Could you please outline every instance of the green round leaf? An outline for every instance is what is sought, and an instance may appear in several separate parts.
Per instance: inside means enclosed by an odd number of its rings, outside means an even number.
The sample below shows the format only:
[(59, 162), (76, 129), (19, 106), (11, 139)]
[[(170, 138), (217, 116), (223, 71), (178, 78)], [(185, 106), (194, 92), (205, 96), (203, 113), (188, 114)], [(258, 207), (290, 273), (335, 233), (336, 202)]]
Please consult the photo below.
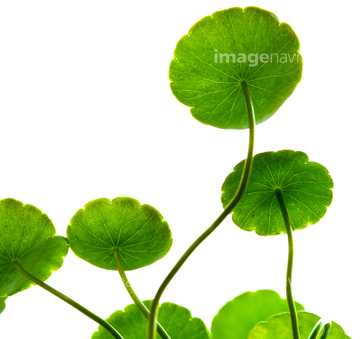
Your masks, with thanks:
[[(332, 200), (332, 194), (333, 182), (326, 168), (315, 162), (309, 162), (308, 156), (304, 153), (286, 150), (275, 152), (269, 152), (258, 154), (254, 157), (252, 170), (246, 191), (242, 199), (234, 209), (232, 218), (235, 224), (241, 228), (248, 231), (255, 230), (258, 235), (276, 235), (286, 231), (281, 211), (275, 195), (275, 189), (280, 188), (290, 217), (292, 229), (303, 229), (309, 224), (315, 224), (323, 217)], [(222, 202), (225, 207), (234, 196), (240, 181), (245, 162), (243, 160), (226, 179), (222, 188)]]
[(202, 123), (225, 129), (243, 129), (248, 127), (248, 115), (244, 96), (242, 90), (241, 81), (247, 82), (254, 108), (257, 125), (271, 117), (291, 94), (301, 79), (302, 71), (302, 59), (299, 53), (299, 40), (290, 26), (285, 23), (280, 23), (277, 17), (272, 13), (256, 7), (248, 7), (244, 9), (236, 7), (214, 13), (197, 22), (179, 41), (174, 52), (174, 58), (170, 65), (169, 75), (171, 82), (171, 90), (178, 100), (191, 108), (192, 115)]
[[(160, 307), (158, 321), (164, 328), (172, 339), (210, 339), (210, 334), (202, 320), (198, 318), (193, 318), (189, 310), (185, 308), (172, 303), (163, 303)], [(139, 339), (146, 339), (147, 327), (147, 319), (139, 310), (135, 304), (128, 305), (124, 311), (117, 311), (110, 316), (107, 320), (110, 323), (122, 334), (124, 338)], [(93, 334), (92, 339), (112, 339), (112, 336), (103, 328), (100, 325), (98, 331)], [(144, 304), (150, 309), (151, 305), (151, 301), (145, 301)], [(157, 339), (161, 339), (160, 335), (157, 335)]]
[[(292, 332), (290, 316), (287, 312), (282, 314), (276, 315), (270, 318), (265, 322), (260, 323), (255, 326), (251, 331), (249, 335), (248, 339), (293, 339)], [(305, 312), (298, 312), (298, 316), (300, 335), (301, 338), (308, 338), (312, 330), (316, 324), (321, 318), (316, 315)], [(343, 329), (336, 323), (332, 321), (330, 333), (327, 339), (351, 339), (345, 333)]]
[[(249, 332), (256, 324), (269, 318), (270, 316), (288, 311), (288, 305), (286, 300), (281, 298), (277, 292), (270, 290), (260, 290), (255, 292), (246, 292), (238, 296), (224, 305), (219, 311), (212, 321), (211, 330), (212, 339), (248, 339)], [(297, 303), (296, 304), (297, 311), (304, 310), (303, 306)]]
[(5, 300), (7, 299), (4, 299), (0, 298), (0, 315), (4, 310), (6, 305), (5, 304)]
[(162, 258), (166, 255), (172, 244), (171, 232), (167, 223), (163, 219), (162, 215), (154, 208), (148, 205), (141, 205), (137, 200), (125, 197), (120, 197), (111, 201), (104, 198), (94, 200), (88, 203), (73, 216), (67, 230), (67, 235), (71, 248), (77, 256), (98, 267), (111, 270), (117, 270), (113, 254), (115, 248), (119, 249), (121, 259), (124, 270), (132, 270), (149, 265)]
[(32, 283), (18, 272), (15, 268), (12, 263), (16, 260), (21, 267), (39, 279), (43, 281), (49, 278), (52, 272), (60, 268), (63, 262), (63, 257), (68, 253), (68, 243), (65, 237), (55, 236), (56, 230), (48, 216), (32, 205), (25, 205), (19, 201), (12, 199), (5, 199), (0, 201), (0, 298), (5, 298), (30, 287)]

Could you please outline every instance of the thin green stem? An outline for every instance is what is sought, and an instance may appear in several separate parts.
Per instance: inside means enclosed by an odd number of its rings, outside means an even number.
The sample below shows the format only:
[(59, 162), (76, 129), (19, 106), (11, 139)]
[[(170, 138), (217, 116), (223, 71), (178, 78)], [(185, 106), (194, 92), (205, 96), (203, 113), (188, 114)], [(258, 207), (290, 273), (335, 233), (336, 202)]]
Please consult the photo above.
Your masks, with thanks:
[[(150, 315), (150, 311), (148, 309), (138, 297), (132, 288), (130, 283), (127, 277), (121, 261), (120, 253), (118, 248), (115, 248), (113, 254), (114, 254), (114, 258), (119, 274), (124, 285), (132, 299), (139, 309), (147, 319), (148, 319)], [(164, 339), (171, 339), (170, 337), (162, 326), (157, 321), (157, 330), (160, 336)]]
[(328, 323), (324, 324), (322, 320), (319, 320), (317, 324), (316, 324), (309, 337), (309, 339), (326, 339), (328, 336), (330, 332), (331, 327), (331, 323)]
[(299, 331), (298, 320), (296, 311), (295, 304), (292, 294), (292, 285), (291, 287), (292, 279), (292, 274), (294, 251), (292, 231), (289, 217), (288, 212), (283, 199), (282, 193), (280, 188), (276, 188), (275, 192), (284, 220), (286, 228), (288, 239), (288, 248), (289, 246), (288, 255), (288, 260), (286, 282), (286, 289), (287, 299), (291, 320), (293, 336), (294, 339), (300, 339), (300, 335)]
[(249, 128), (249, 143), (247, 157), (239, 186), (235, 195), (233, 198), (220, 215), (214, 222), (187, 250), (170, 272), (161, 285), (156, 294), (152, 304), (148, 325), (148, 339), (154, 339), (156, 332), (156, 321), (158, 313), (160, 299), (167, 286), (189, 257), (195, 250), (221, 223), (231, 212), (240, 200), (245, 192), (251, 172), (253, 160), (253, 155), (255, 131), (255, 116), (251, 101), (250, 93), (245, 79), (241, 84), (244, 94), (246, 102), (248, 114)]
[(125, 339), (121, 335), (113, 326), (103, 319), (94, 314), (84, 307), (65, 295), (50, 286), (38, 279), (34, 276), (21, 267), (15, 259), (12, 263), (16, 270), (28, 279), (44, 289), (62, 300), (75, 308), (79, 311), (93, 320), (106, 329), (114, 338), (119, 339)]
[(313, 329), (308, 339), (317, 339), (320, 332), (323, 327), (323, 321), (321, 320), (320, 319)]
[(324, 328), (320, 337), (318, 338), (321, 339), (327, 339), (330, 333), (331, 327), (331, 323), (328, 323), (324, 325)]

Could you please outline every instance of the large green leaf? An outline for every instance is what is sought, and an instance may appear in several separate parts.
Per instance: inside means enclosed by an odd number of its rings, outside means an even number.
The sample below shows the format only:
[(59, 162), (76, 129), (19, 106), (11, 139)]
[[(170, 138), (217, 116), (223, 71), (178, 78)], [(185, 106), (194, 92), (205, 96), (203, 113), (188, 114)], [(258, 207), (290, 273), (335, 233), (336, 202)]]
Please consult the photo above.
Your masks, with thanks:
[(5, 299), (0, 298), (0, 315), (4, 310), (6, 305), (5, 304)]
[(248, 7), (244, 9), (237, 7), (213, 13), (198, 21), (179, 41), (176, 47), (169, 74), (172, 92), (180, 102), (190, 107), (192, 115), (199, 121), (216, 127), (228, 129), (243, 129), (248, 127), (248, 117), (245, 100), (242, 90), (241, 82), (246, 80), (250, 92), (256, 118), (256, 123), (260, 123), (271, 117), (291, 94), (301, 79), (302, 71), (302, 58), (298, 52), (300, 47), (298, 39), (291, 27), (287, 24), (279, 22), (278, 18), (272, 13), (256, 7)]
[[(198, 318), (192, 318), (190, 311), (185, 308), (172, 303), (163, 303), (160, 307), (158, 320), (172, 339), (210, 339), (210, 334), (202, 320)], [(123, 335), (125, 339), (146, 339), (147, 327), (147, 320), (134, 303), (124, 308), (124, 311), (117, 311), (110, 316), (107, 320), (109, 322)], [(93, 334), (92, 339), (112, 339), (112, 336), (103, 328), (100, 325), (98, 331)], [(151, 301), (144, 301), (144, 303), (150, 310)], [(157, 339), (161, 339), (161, 337), (157, 333)]]
[(88, 203), (73, 216), (67, 230), (67, 234), (71, 248), (77, 256), (96, 266), (106, 269), (113, 270), (117, 270), (113, 254), (115, 249), (119, 250), (123, 268), (126, 270), (132, 270), (149, 265), (165, 256), (172, 244), (171, 232), (167, 223), (163, 219), (162, 215), (154, 208), (148, 205), (142, 205), (136, 200), (131, 198), (123, 197), (111, 201), (104, 198), (94, 200)]
[[(248, 339), (293, 339), (292, 332), (290, 316), (288, 313), (283, 313), (269, 318), (266, 322), (262, 322), (256, 325), (251, 331), (249, 335)], [(298, 312), (298, 319), (299, 323), (300, 337), (307, 339), (315, 325), (321, 319), (316, 315), (305, 312)], [(327, 339), (351, 339), (345, 333), (343, 329), (336, 323), (332, 321), (330, 333)]]
[[(242, 199), (234, 209), (232, 218), (235, 224), (241, 228), (248, 231), (254, 230), (260, 235), (274, 235), (282, 232), (286, 233), (286, 229), (278, 202), (275, 193), (275, 189), (281, 189), (282, 195), (290, 217), (291, 225), (294, 230), (304, 228), (319, 221), (324, 215), (332, 200), (332, 194), (333, 182), (326, 168), (315, 162), (309, 162), (308, 156), (304, 153), (286, 150), (275, 152), (269, 152), (258, 154), (254, 157), (252, 170), (246, 191)], [(245, 161), (241, 161), (226, 179), (222, 188), (222, 202), (225, 207), (230, 202), (236, 191), (239, 184)]]
[(12, 263), (17, 261), (20, 266), (40, 280), (44, 281), (49, 278), (52, 272), (60, 268), (63, 262), (63, 257), (68, 253), (68, 243), (65, 237), (55, 236), (56, 230), (48, 216), (32, 205), (25, 205), (19, 201), (12, 199), (5, 199), (0, 201), (0, 298), (5, 298), (18, 292), (26, 289), (31, 286), (31, 282), (17, 271)]
[[(246, 292), (238, 296), (224, 305), (219, 311), (212, 321), (211, 330), (212, 339), (248, 339), (248, 335), (252, 328), (259, 322), (267, 320), (270, 316), (288, 311), (288, 305), (286, 300), (281, 298), (277, 292), (270, 290), (261, 290), (254, 292)], [(296, 303), (297, 310), (304, 310), (304, 307), (298, 303)]]

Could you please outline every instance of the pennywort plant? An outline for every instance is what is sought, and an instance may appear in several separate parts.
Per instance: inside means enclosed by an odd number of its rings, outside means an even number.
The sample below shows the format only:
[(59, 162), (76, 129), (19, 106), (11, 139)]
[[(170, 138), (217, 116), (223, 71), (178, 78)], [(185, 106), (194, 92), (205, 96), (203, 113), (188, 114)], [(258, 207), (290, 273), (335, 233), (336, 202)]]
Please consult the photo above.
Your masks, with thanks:
[[(148, 266), (165, 256), (171, 248), (172, 237), (169, 225), (155, 208), (128, 197), (121, 197), (110, 200), (103, 198), (90, 201), (70, 219), (66, 237), (58, 236), (49, 217), (32, 205), (26, 205), (14, 199), (0, 200), (0, 313), (4, 311), (7, 298), (36, 284), (66, 302), (99, 324), (98, 330), (92, 335), (92, 339), (152, 339), (157, 338), (172, 339), (349, 339), (337, 322), (324, 322), (319, 316), (306, 312), (304, 307), (293, 299), (292, 278), (294, 250), (293, 233), (317, 222), (323, 217), (332, 200), (333, 181), (325, 167), (310, 160), (305, 153), (286, 149), (254, 155), (255, 126), (269, 119), (294, 91), (302, 76), (302, 62), (299, 40), (290, 26), (280, 22), (274, 14), (256, 7), (222, 9), (200, 20), (177, 43), (169, 73), (172, 92), (180, 102), (190, 107), (192, 116), (204, 124), (224, 129), (248, 129), (249, 139), (247, 157), (236, 165), (223, 184), (221, 199), (224, 210), (219, 216), (189, 248), (169, 272), (152, 300), (140, 301), (125, 272)], [(236, 227), (246, 231), (254, 231), (260, 236), (272, 236), (285, 233), (288, 239), (288, 263), (285, 281), (287, 299), (282, 299), (275, 291), (265, 290), (243, 293), (224, 305), (214, 317), (210, 332), (199, 318), (192, 318), (190, 311), (184, 307), (171, 303), (160, 304), (161, 297), (172, 279), (195, 250), (222, 222), (230, 213)], [(115, 311), (106, 321), (45, 283), (52, 273), (61, 267), (69, 248), (80, 258), (102, 269), (117, 271), (134, 303), (121, 310)]]

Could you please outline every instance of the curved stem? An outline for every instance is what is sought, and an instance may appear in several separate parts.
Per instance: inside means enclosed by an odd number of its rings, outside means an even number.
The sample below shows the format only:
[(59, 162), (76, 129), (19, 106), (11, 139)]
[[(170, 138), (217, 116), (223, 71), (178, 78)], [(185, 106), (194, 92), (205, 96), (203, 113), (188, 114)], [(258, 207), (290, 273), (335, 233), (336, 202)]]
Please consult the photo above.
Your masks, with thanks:
[[(134, 302), (139, 309), (148, 320), (150, 313), (148, 309), (138, 297), (132, 288), (130, 283), (127, 277), (124, 269), (122, 265), (119, 249), (115, 248), (113, 253), (117, 269), (126, 289)], [(160, 336), (164, 339), (171, 339), (170, 337), (162, 326), (157, 321), (157, 330)]]
[(287, 275), (286, 280), (286, 288), (287, 300), (290, 313), (292, 327), (293, 337), (295, 339), (300, 339), (300, 335), (299, 331), (298, 320), (296, 311), (295, 304), (292, 294), (292, 288), (291, 284), (292, 280), (292, 275), (293, 261), (294, 251), (292, 231), (290, 220), (284, 201), (282, 195), (281, 188), (275, 189), (275, 194), (281, 210), (284, 220), (286, 228), (288, 239), (288, 248), (289, 246), (288, 255)]
[(317, 339), (320, 332), (323, 327), (323, 321), (321, 320), (320, 319), (313, 329), (308, 339)]
[(79, 311), (93, 320), (106, 329), (114, 338), (119, 339), (124, 339), (118, 331), (109, 323), (88, 310), (84, 307), (65, 295), (43, 282), (22, 268), (17, 261), (13, 261), (13, 265), (19, 273), (20, 273), (28, 279), (44, 289), (62, 300), (75, 308)]
[(318, 322), (313, 329), (308, 339), (326, 339), (328, 336), (330, 332), (331, 327), (331, 323), (327, 323), (324, 325), (322, 320), (319, 320)]
[(188, 249), (175, 265), (163, 282), (158, 290), (152, 303), (148, 326), (148, 339), (154, 339), (156, 332), (156, 322), (160, 299), (167, 286), (185, 262), (194, 251), (221, 223), (231, 212), (240, 200), (245, 192), (252, 168), (255, 131), (255, 116), (251, 101), (250, 94), (246, 81), (244, 79), (241, 84), (246, 101), (249, 125), (249, 143), (247, 157), (239, 186), (235, 195), (218, 218), (214, 222)]
[(327, 339), (330, 333), (331, 327), (331, 323), (328, 323), (324, 325), (324, 329), (321, 336), (320, 335), (319, 339)]

